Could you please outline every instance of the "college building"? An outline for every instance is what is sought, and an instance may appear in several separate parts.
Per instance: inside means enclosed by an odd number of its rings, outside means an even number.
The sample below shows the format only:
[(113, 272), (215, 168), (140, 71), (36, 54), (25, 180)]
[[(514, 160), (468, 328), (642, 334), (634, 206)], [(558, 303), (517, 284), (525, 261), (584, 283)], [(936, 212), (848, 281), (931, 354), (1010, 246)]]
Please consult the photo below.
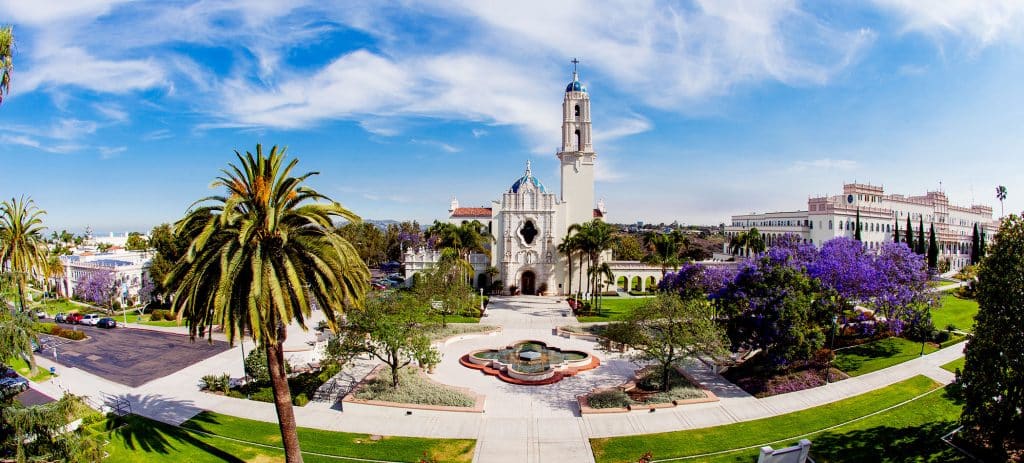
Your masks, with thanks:
[[(948, 262), (952, 270), (969, 265), (974, 227), (976, 223), (989, 241), (998, 229), (998, 220), (992, 219), (992, 207), (984, 205), (959, 206), (951, 203), (943, 191), (931, 191), (921, 196), (905, 196), (901, 194), (885, 194), (883, 187), (858, 183), (843, 184), (843, 194), (808, 198), (807, 209), (788, 212), (755, 213), (733, 216), (725, 228), (726, 238), (731, 239), (753, 228), (757, 228), (768, 247), (785, 234), (795, 235), (807, 243), (817, 246), (835, 237), (855, 237), (858, 212), (861, 225), (861, 240), (869, 250), (877, 250), (885, 243), (892, 243), (897, 226), (901, 242), (906, 234), (907, 216), (911, 221), (916, 239), (919, 227), (923, 223), (925, 240), (933, 224), (940, 253), (939, 260)], [(729, 253), (729, 242), (722, 251)]]

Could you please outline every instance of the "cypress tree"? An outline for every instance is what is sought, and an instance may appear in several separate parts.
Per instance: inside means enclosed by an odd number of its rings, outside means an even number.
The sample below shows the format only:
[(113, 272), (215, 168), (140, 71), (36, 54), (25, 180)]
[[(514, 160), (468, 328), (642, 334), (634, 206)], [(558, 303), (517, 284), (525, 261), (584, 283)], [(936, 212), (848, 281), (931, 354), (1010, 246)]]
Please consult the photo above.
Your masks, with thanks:
[(926, 251), (925, 239), (923, 225), (923, 214), (919, 219), (918, 237), (915, 243), (916, 244), (915, 251), (918, 254), (924, 256)]
[(909, 212), (908, 212), (906, 223), (906, 235), (905, 242), (910, 250), (915, 250), (913, 235), (913, 230)]
[(978, 224), (975, 222), (973, 229), (972, 240), (970, 254), (970, 261), (971, 265), (977, 264), (979, 260), (980, 237), (979, 236)]
[(856, 214), (856, 223), (855, 236), (855, 240), (860, 241), (862, 241), (861, 228), (861, 224), (859, 208), (858, 207)]
[(897, 219), (894, 223), (893, 242), (896, 243), (900, 243), (900, 237), (899, 222)]
[(937, 269), (937, 262), (939, 251), (935, 235), (934, 223), (932, 223), (930, 227), (929, 238), (929, 244), (928, 249), (927, 258), (929, 269)]
[(979, 244), (980, 242), (978, 253), (978, 258), (979, 262), (985, 257), (987, 253), (986, 246), (986, 237), (983, 227), (980, 231), (980, 237)]
[[(1021, 442), (1024, 437), (1024, 397), (1021, 387), (1024, 382), (1024, 371), (1020, 363), (1024, 355), (1024, 316), (1021, 309), (1024, 298), (1024, 281), (1021, 277), (1021, 271), (1024, 267), (1024, 223), (1019, 216), (1012, 215), (1002, 221), (992, 252), (978, 272), (977, 297), (979, 305), (973, 336), (965, 349), (966, 364), (957, 382), (961, 384), (964, 403), (961, 419), (966, 436), (977, 442), (990, 443), (994, 449), (1002, 450), (1006, 442)], [(1001, 460), (1005, 459), (1006, 454), (995, 456)]]

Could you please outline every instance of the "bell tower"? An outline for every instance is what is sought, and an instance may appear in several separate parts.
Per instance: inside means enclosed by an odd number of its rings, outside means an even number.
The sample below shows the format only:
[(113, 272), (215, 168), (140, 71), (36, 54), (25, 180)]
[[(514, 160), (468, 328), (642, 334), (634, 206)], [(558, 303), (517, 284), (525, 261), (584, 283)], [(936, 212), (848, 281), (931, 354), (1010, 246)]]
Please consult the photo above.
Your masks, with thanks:
[(579, 61), (574, 58), (572, 80), (566, 88), (563, 101), (562, 144), (557, 156), (560, 160), (561, 172), (561, 199), (567, 206), (566, 215), (567, 225), (586, 222), (593, 220), (594, 198), (594, 164), (596, 157), (592, 144), (592, 138), (589, 95), (586, 87), (579, 82), (577, 67)]

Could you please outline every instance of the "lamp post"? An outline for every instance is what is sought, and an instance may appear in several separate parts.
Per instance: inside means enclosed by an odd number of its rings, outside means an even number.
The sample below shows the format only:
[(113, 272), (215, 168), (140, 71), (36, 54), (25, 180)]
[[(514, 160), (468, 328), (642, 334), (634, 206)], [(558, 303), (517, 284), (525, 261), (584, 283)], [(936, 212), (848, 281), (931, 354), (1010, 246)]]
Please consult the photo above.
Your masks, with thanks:
[(832, 318), (831, 333), (830, 351), (829, 356), (827, 360), (826, 371), (826, 385), (830, 383), (831, 363), (832, 358), (834, 355), (834, 345), (836, 326), (838, 316), (833, 314)]

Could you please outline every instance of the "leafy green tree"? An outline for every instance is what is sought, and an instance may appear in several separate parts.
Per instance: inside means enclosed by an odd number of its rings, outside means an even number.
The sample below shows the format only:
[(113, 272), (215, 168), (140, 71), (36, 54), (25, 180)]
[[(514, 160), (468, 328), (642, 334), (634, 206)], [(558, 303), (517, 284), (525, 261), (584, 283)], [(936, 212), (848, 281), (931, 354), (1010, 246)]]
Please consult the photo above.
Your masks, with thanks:
[(83, 428), (73, 431), (64, 431), (74, 413), (87, 407), (81, 398), (70, 394), (66, 394), (59, 400), (45, 404), (27, 407), (15, 403), (6, 405), (0, 413), (0, 453), (13, 456), (15, 461), (19, 463), (30, 461), (57, 461), (75, 463), (86, 463), (102, 461), (103, 457), (102, 444), (96, 435), (89, 433)]
[(989, 255), (985, 258), (978, 274), (977, 297), (979, 305), (973, 336), (965, 348), (966, 362), (960, 381), (963, 393), (964, 403), (961, 420), (969, 435), (975, 436), (977, 442), (988, 442), (997, 450), (1005, 452), (1005, 443), (1024, 441), (1024, 346), (1024, 249), (1024, 219), (1012, 214), (1003, 220)]
[(0, 103), (2, 103), (4, 95), (9, 95), (10, 87), (11, 74), (13, 70), (13, 53), (14, 43), (13, 28), (9, 26), (0, 27)]
[(39, 343), (36, 331), (36, 325), (27, 312), (14, 312), (6, 309), (8, 303), (0, 298), (0, 306), (4, 307), (0, 311), (0, 359), (22, 358), (28, 362), (32, 374), (36, 373), (36, 365), (33, 353), (33, 343)]
[(441, 257), (433, 269), (422, 272), (413, 289), (419, 300), (429, 302), (431, 309), (440, 314), (442, 318), (442, 326), (447, 326), (446, 316), (472, 311), (477, 306), (472, 289), (466, 282), (464, 275), (473, 271), (472, 266), (451, 249), (444, 249)]
[(41, 274), (45, 266), (45, 244), (43, 238), (42, 216), (47, 213), (43, 210), (39, 209), (31, 198), (21, 197), (0, 203), (0, 269), (10, 269), (17, 286), (20, 308), (23, 312), (27, 308), (25, 292), (29, 280), (36, 274)]
[(986, 235), (983, 228), (980, 231), (980, 235), (979, 258), (979, 263), (987, 254)]
[[(153, 228), (150, 233), (149, 245), (156, 253), (151, 262), (149, 271), (153, 284), (153, 294), (161, 297), (169, 293), (163, 282), (185, 255), (189, 245), (188, 236), (199, 231), (192, 231), (184, 233), (177, 233), (171, 224), (163, 223)], [(201, 221), (196, 221), (195, 226), (199, 227), (203, 226)]]
[(423, 300), (406, 293), (397, 293), (392, 295), (370, 298), (362, 310), (350, 311), (347, 315), (347, 322), (344, 327), (342, 345), (344, 351), (354, 354), (367, 353), (385, 363), (390, 369), (393, 387), (397, 388), (400, 383), (399, 371), (415, 361), (422, 366), (428, 367), (439, 362), (439, 353), (431, 345), (431, 340), (424, 330), (431, 325), (429, 313)]
[(137, 232), (131, 232), (128, 236), (126, 241), (125, 248), (130, 251), (144, 251), (149, 248), (149, 244), (145, 237), (141, 233)]
[(618, 260), (637, 261), (642, 260), (645, 254), (643, 246), (641, 242), (636, 236), (630, 234), (620, 233), (614, 236), (614, 240), (612, 244), (612, 250), (614, 259)]
[(304, 329), (313, 304), (323, 310), (332, 329), (344, 308), (360, 306), (369, 284), (369, 271), (351, 244), (339, 235), (333, 225), (334, 219), (358, 221), (358, 216), (304, 184), (315, 172), (292, 177), (297, 158), (285, 163), (285, 149), (272, 148), (267, 155), (258, 143), (255, 153), (237, 154), (238, 165), (229, 165), (211, 186), (226, 189), (224, 194), (200, 199), (176, 226), (176, 233), (185, 235), (190, 242), (186, 255), (163, 282), (173, 296), (172, 310), (187, 321), (191, 339), (204, 334), (212, 340), (212, 327), (220, 325), (229, 341), (233, 342), (249, 329), (258, 347), (266, 350), (269, 374), (287, 462), (301, 462), (302, 458), (287, 377), (283, 347), (289, 324), (296, 323)]
[(630, 312), (623, 321), (609, 324), (603, 336), (615, 342), (622, 343), (636, 349), (640, 358), (654, 362), (660, 366), (663, 375), (661, 383), (666, 389), (669, 384), (669, 373), (671, 368), (687, 357), (717, 354), (724, 351), (725, 337), (721, 328), (714, 322), (711, 304), (704, 298), (683, 299), (677, 293), (660, 293), (654, 298), (649, 299), (646, 303)]
[(935, 235), (935, 231), (934, 224), (931, 224), (929, 234), (929, 245), (927, 253), (927, 260), (929, 269), (937, 269), (939, 251)]
[(353, 223), (347, 223), (338, 228), (338, 233), (353, 245), (363, 260), (369, 266), (375, 268), (385, 261), (386, 257), (386, 245), (384, 233), (378, 227), (373, 224), (364, 222), (357, 222)]

